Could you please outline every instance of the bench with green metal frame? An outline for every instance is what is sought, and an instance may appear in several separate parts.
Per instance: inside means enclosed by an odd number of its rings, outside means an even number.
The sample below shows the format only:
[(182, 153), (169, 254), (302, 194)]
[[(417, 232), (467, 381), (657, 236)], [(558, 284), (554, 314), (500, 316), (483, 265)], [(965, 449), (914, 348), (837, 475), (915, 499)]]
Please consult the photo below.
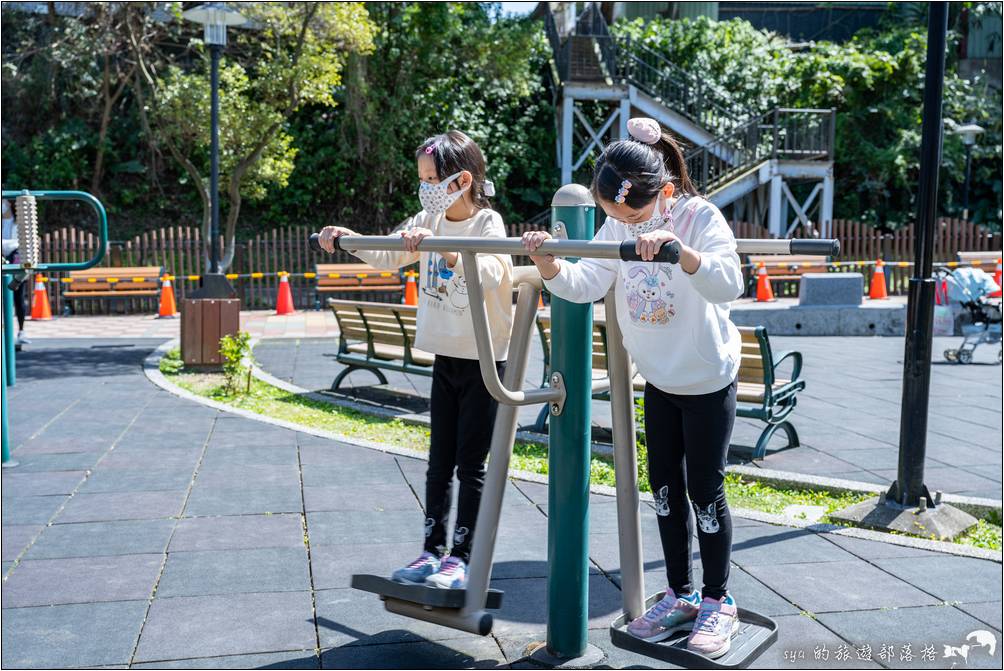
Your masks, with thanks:
[(388, 382), (381, 370), (387, 370), (431, 377), (435, 355), (414, 348), (417, 311), (415, 306), (357, 301), (330, 299), (326, 302), (334, 313), (340, 332), (339, 346), (336, 360), (347, 367), (334, 379), (330, 390), (337, 390), (344, 378), (354, 371), (364, 369), (373, 373), (382, 385)]
[[(759, 459), (764, 458), (769, 441), (778, 430), (783, 430), (789, 442), (781, 450), (799, 446), (799, 438), (794, 426), (786, 419), (795, 408), (798, 393), (806, 386), (801, 378), (802, 358), (800, 351), (787, 351), (774, 356), (765, 327), (753, 327), (738, 327), (742, 340), (742, 354), (737, 393), (737, 417), (756, 419), (767, 423), (754, 447), (732, 445), (730, 451), (734, 454)], [(595, 318), (593, 330), (593, 366), (592, 397), (597, 400), (609, 400), (609, 381), (606, 375), (606, 327), (603, 319)], [(547, 384), (550, 362), (550, 316), (538, 313), (537, 324), (544, 355), (544, 373), (542, 386)], [(538, 416), (532, 430), (542, 433), (546, 432), (548, 413), (546, 407)], [(787, 378), (778, 374), (778, 367), (789, 358), (792, 362), (792, 368)], [(636, 373), (633, 377), (633, 389), (638, 392), (644, 391), (645, 380)]]

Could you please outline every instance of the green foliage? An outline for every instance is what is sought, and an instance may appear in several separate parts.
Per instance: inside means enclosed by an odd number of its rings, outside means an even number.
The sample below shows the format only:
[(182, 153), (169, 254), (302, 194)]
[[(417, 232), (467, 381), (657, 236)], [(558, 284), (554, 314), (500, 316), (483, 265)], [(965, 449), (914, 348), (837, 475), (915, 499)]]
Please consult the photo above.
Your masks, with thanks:
[(998, 525), (983, 519), (979, 519), (974, 527), (956, 540), (956, 542), (980, 548), (992, 550), (999, 552), (1002, 550), (1002, 528), (999, 523)]
[(166, 375), (176, 375), (180, 373), (184, 370), (184, 363), (181, 357), (181, 353), (180, 348), (171, 348), (160, 360), (158, 366), (160, 372)]
[(234, 336), (227, 335), (220, 339), (220, 354), (223, 360), (223, 370), (225, 381), (224, 390), (227, 394), (232, 395), (239, 393), (241, 383), (246, 382), (243, 393), (249, 393), (251, 389), (252, 355), (250, 344), (250, 334), (244, 331), (240, 331)]
[[(863, 219), (881, 226), (899, 227), (915, 217), (926, 48), (926, 28), (915, 23), (894, 24), (881, 32), (863, 31), (845, 44), (818, 42), (793, 50), (778, 36), (756, 30), (747, 22), (736, 20), (717, 22), (703, 17), (696, 19), (619, 22), (614, 31), (641, 41), (687, 71), (699, 73), (717, 91), (720, 98), (756, 113), (778, 106), (837, 109), (835, 168), (836, 180), (835, 217)], [(984, 78), (962, 79), (951, 62), (945, 76), (944, 115), (946, 121), (941, 178), (941, 214), (961, 216), (964, 152), (960, 137), (950, 132), (953, 127), (973, 121), (987, 129), (973, 155), (973, 173), (969, 204), (975, 221), (1000, 229), (1001, 216), (1002, 102), (1000, 90), (990, 87)]]

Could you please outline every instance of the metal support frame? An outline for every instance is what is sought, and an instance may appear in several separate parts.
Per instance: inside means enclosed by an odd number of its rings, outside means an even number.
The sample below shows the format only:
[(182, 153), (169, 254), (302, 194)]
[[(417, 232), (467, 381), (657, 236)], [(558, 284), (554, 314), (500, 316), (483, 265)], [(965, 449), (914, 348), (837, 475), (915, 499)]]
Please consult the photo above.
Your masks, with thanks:
[[(561, 98), (561, 116), (559, 148), (559, 161), (562, 184), (572, 183), (574, 172), (580, 168), (595, 151), (600, 153), (606, 143), (615, 139), (628, 138), (627, 123), (631, 113), (631, 104), (626, 95), (616, 90), (617, 95), (612, 97), (602, 93), (591, 93), (587, 91), (579, 91), (566, 87)], [(597, 131), (582, 110), (582, 102), (607, 100), (617, 103)], [(583, 93), (590, 97), (577, 97), (577, 93)]]

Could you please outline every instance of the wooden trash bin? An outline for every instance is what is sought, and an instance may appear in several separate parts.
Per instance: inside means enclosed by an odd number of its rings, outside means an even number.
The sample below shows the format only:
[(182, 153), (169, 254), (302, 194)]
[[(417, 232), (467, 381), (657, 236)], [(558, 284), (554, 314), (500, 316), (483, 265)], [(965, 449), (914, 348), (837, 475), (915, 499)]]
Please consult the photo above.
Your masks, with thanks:
[(196, 368), (219, 368), (222, 363), (219, 343), (221, 338), (227, 335), (236, 335), (239, 330), (240, 299), (211, 299), (186, 299), (181, 302), (181, 352), (184, 365)]

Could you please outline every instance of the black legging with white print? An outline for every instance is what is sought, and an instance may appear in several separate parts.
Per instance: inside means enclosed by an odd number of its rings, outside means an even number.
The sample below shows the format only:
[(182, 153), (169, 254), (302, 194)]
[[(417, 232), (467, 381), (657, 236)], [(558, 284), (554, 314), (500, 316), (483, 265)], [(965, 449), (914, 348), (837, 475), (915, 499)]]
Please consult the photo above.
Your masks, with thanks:
[(666, 563), (668, 584), (678, 596), (692, 592), (691, 542), (693, 534), (691, 506), (697, 516), (699, 545), (703, 568), (703, 596), (719, 599), (726, 594), (729, 574), (732, 539), (731, 516), (725, 499), (724, 480), (726, 461), (735, 417), (737, 384), (734, 380), (730, 385), (716, 392), (700, 395), (679, 395), (666, 393), (647, 383), (645, 390), (645, 422), (650, 484), (655, 499), (660, 535)]

